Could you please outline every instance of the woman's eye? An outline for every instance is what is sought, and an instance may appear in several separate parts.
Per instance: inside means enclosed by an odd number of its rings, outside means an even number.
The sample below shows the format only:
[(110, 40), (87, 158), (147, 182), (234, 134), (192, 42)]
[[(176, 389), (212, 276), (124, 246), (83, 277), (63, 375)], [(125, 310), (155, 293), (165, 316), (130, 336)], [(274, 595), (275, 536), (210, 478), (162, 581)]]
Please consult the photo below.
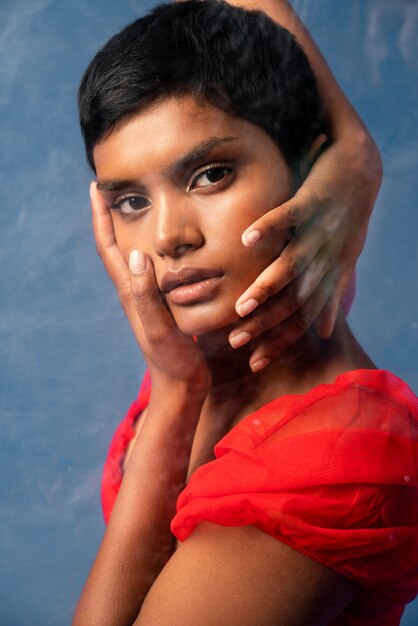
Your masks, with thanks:
[(192, 188), (202, 188), (216, 185), (224, 180), (232, 171), (232, 167), (224, 166), (212, 166), (199, 174), (194, 180), (192, 184)]
[(137, 213), (148, 206), (149, 202), (144, 196), (131, 195), (129, 196), (125, 196), (116, 200), (111, 206), (110, 208), (116, 210), (125, 215)]

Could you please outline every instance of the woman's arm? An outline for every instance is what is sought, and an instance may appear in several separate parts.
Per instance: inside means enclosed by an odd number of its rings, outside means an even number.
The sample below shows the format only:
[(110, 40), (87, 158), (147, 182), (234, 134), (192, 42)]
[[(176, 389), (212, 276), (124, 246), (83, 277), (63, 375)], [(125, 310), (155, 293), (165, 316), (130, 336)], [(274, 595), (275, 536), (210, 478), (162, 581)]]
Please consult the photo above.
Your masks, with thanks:
[(327, 626), (357, 595), (359, 587), (356, 583), (295, 550), (253, 526), (227, 527), (203, 521), (180, 546), (165, 567), (151, 589), (134, 626), (204, 626), (208, 625), (271, 626)]
[[(275, 236), (282, 229), (296, 227), (296, 235), (280, 256), (237, 301), (237, 312), (244, 302), (252, 299), (257, 308), (231, 333), (230, 339), (246, 331), (248, 341), (261, 334), (259, 344), (250, 360), (251, 365), (263, 358), (272, 358), (299, 338), (315, 319), (318, 332), (324, 339), (332, 334), (340, 303), (364, 243), (370, 217), (382, 178), (382, 163), (377, 147), (360, 118), (339, 87), (324, 59), (307, 31), (286, 0), (231, 0), (231, 3), (249, 9), (260, 9), (293, 33), (303, 48), (313, 68), (328, 119), (332, 144), (317, 160), (306, 180), (292, 199), (268, 213), (248, 228), (243, 235), (243, 245), (257, 245), (260, 240)], [(245, 237), (254, 230), (259, 239), (251, 244)], [(230, 342), (235, 348), (241, 344)]]
[(351, 141), (355, 140), (362, 146), (367, 144), (367, 148), (374, 151), (377, 159), (380, 160), (378, 152), (372, 139), (362, 121), (340, 88), (324, 58), (301, 21), (290, 5), (286, 0), (228, 0), (229, 3), (247, 9), (263, 10), (271, 19), (277, 22), (292, 33), (302, 47), (309, 60), (317, 81), (318, 88), (328, 120), (330, 124), (331, 136), (333, 140), (346, 138)]
[(147, 418), (133, 451), (103, 540), (79, 602), (72, 626), (125, 626), (133, 623), (151, 586), (174, 551), (174, 537), (170, 529), (170, 523), (175, 513), (177, 498), (185, 483), (193, 438), (203, 399), (198, 393), (192, 397), (180, 388), (164, 394), (152, 392)]
[[(232, 602), (238, 604), (232, 613), (239, 616), (239, 623), (259, 626), (259, 616), (286, 617), (287, 624), (300, 624), (320, 604), (318, 625), (327, 623), (329, 615), (341, 612), (356, 592), (356, 587), (343, 577), (306, 557), (297, 554), (261, 531), (249, 528), (231, 529), (203, 524), (175, 551), (175, 539), (170, 529), (178, 496), (185, 484), (194, 434), (210, 382), (204, 357), (193, 340), (179, 332), (160, 298), (151, 264), (147, 262), (145, 272), (132, 263), (130, 275), (117, 247), (108, 208), (100, 200), (93, 185), (92, 196), (95, 236), (103, 260), (114, 281), (146, 359), (153, 383), (147, 416), (129, 460), (124, 478), (103, 540), (77, 607), (72, 626), (128, 626), (136, 620), (138, 624), (192, 626), (206, 623), (209, 609), (216, 598), (218, 623), (230, 623)], [(255, 609), (246, 612), (251, 603)], [(130, 284), (128, 297), (127, 279)]]
[(157, 576), (174, 551), (174, 537), (170, 529), (170, 523), (175, 513), (177, 497), (185, 484), (193, 439), (203, 403), (208, 392), (210, 382), (208, 369), (202, 353), (192, 339), (181, 333), (161, 300), (152, 265), (148, 258), (141, 267), (140, 255), (131, 253), (130, 273), (116, 243), (110, 213), (93, 184), (92, 191), (93, 222), (97, 246), (105, 265), (114, 282), (144, 355), (153, 383), (146, 419), (141, 428), (141, 436), (135, 445), (103, 540), (77, 607), (73, 622), (73, 626), (120, 626), (132, 624), (139, 612), (144, 599)]

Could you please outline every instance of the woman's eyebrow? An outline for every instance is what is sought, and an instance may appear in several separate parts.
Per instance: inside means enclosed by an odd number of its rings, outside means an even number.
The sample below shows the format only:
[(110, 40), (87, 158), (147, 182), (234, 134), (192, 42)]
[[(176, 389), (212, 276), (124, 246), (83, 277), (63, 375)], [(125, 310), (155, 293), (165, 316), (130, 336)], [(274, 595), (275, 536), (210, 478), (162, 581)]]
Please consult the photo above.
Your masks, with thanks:
[(125, 189), (133, 186), (137, 186), (137, 181), (131, 180), (105, 180), (101, 181), (97, 181), (97, 189), (101, 191), (109, 192), (114, 191), (121, 191)]
[[(239, 139), (238, 137), (227, 136), (225, 137), (212, 137), (198, 144), (187, 153), (175, 161), (169, 164), (163, 171), (164, 175), (169, 175), (175, 172), (187, 169), (197, 162), (209, 155), (212, 150), (220, 145), (231, 141), (235, 141)], [(132, 180), (103, 180), (97, 182), (97, 189), (101, 191), (120, 191), (133, 186), (137, 186), (138, 181)]]
[(164, 174), (169, 174), (175, 171), (186, 169), (207, 156), (214, 148), (224, 143), (238, 140), (238, 137), (226, 136), (228, 137), (212, 137), (200, 143), (179, 159), (168, 165), (164, 170)]

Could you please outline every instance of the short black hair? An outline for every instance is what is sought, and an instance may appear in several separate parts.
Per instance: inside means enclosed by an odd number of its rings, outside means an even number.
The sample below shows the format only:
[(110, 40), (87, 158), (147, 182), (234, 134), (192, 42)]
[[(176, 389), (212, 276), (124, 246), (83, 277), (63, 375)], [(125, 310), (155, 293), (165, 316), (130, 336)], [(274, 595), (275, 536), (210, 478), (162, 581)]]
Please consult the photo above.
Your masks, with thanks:
[(78, 97), (80, 123), (88, 161), (95, 171), (93, 152), (95, 145), (109, 133), (120, 120), (170, 96), (193, 95), (200, 102), (206, 102), (235, 116), (246, 120), (264, 129), (275, 142), (289, 165), (293, 167), (310, 146), (314, 138), (326, 128), (313, 72), (304, 53), (290, 32), (278, 25), (260, 11), (249, 11), (229, 5), (221, 0), (188, 0), (184, 2), (158, 5), (147, 15), (134, 21), (109, 40), (91, 61), (81, 81)]

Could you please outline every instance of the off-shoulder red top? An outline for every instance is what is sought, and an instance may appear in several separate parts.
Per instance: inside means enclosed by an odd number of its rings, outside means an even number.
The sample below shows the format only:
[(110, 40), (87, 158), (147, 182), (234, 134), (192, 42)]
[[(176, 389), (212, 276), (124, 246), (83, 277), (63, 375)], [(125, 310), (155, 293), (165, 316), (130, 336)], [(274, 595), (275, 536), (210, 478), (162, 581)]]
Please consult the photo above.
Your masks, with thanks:
[[(333, 626), (398, 626), (405, 605), (416, 597), (418, 590), (418, 399), (408, 386), (396, 376), (384, 370), (356, 370), (339, 375), (333, 384), (322, 384), (303, 395), (287, 395), (276, 399), (246, 417), (222, 438), (214, 448), (216, 459), (198, 468), (179, 497), (171, 528), (176, 537), (183, 542), (202, 520), (226, 526), (253, 525), (298, 551), (356, 581), (362, 588), (355, 601), (333, 622)], [(134, 423), (149, 401), (151, 382), (146, 374), (137, 399), (116, 431), (105, 463), (102, 486), (102, 501), (105, 520), (109, 518), (122, 478), (122, 463), (127, 446), (134, 433)]]

